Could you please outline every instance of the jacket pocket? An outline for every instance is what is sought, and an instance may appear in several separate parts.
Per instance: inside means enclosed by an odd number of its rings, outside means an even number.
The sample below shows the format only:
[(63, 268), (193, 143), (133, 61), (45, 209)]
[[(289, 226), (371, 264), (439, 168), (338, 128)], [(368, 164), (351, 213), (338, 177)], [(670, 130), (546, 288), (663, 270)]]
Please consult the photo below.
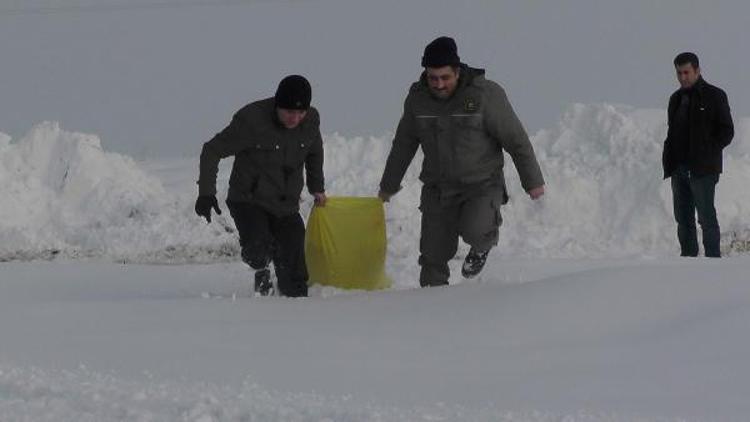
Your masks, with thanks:
[(280, 142), (275, 140), (265, 140), (263, 141), (258, 141), (254, 142), (251, 146), (252, 154), (256, 155), (258, 158), (267, 160), (268, 159), (272, 159), (277, 160), (281, 158), (282, 151)]
[(272, 139), (268, 139), (261, 141), (257, 141), (252, 144), (248, 153), (251, 159), (243, 164), (249, 167), (246, 171), (254, 176), (249, 187), (252, 196), (258, 199), (271, 199), (276, 198), (283, 194), (284, 187), (280, 175), (280, 169), (282, 169), (284, 163), (283, 150), (279, 141)]
[(464, 130), (476, 130), (480, 131), (483, 130), (483, 114), (451, 114), (452, 123), (456, 126), (461, 128)]
[(291, 162), (287, 162), (287, 166), (292, 167), (301, 167), (304, 163), (310, 150), (313, 140), (309, 139), (294, 141), (293, 145), (291, 145), (292, 149), (290, 156)]
[[(475, 152), (478, 146), (477, 142), (484, 137), (484, 127), (481, 114), (453, 114), (451, 118), (452, 136), (456, 141), (455, 145), (456, 153), (470, 153)], [(483, 153), (486, 151), (480, 151)]]

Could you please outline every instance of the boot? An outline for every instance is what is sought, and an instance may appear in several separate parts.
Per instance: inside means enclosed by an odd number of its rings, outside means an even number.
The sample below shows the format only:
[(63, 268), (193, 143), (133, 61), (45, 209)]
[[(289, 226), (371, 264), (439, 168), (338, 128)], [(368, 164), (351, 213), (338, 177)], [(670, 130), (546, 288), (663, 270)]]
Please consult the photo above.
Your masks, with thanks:
[(467, 255), (464, 261), (462, 268), (462, 274), (464, 278), (472, 278), (478, 275), (481, 271), (485, 265), (489, 250), (485, 251), (477, 251), (472, 248)]
[(274, 287), (271, 281), (270, 268), (263, 268), (255, 272), (255, 282), (254, 286), (255, 292), (255, 296), (270, 296), (274, 294)]

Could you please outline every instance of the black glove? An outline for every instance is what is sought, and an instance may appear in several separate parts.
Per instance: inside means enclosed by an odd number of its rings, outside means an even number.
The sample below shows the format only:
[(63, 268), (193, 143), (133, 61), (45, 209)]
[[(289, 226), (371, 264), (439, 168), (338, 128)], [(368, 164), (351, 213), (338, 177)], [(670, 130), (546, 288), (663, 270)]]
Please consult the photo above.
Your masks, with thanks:
[(211, 221), (211, 211), (212, 207), (220, 216), (221, 211), (218, 205), (217, 198), (213, 195), (202, 195), (197, 198), (195, 205), (195, 211), (197, 215), (204, 217), (209, 224)]

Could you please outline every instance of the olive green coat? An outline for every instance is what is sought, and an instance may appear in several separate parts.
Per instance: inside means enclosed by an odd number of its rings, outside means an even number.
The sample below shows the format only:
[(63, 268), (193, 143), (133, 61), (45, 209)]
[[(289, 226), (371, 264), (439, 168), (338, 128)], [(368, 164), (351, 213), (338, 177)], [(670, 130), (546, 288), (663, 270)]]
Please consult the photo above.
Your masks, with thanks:
[(392, 193), (399, 191), (401, 181), (418, 148), (422, 148), (424, 155), (420, 179), (427, 186), (435, 186), (446, 192), (460, 192), (465, 187), (481, 185), (500, 185), (505, 192), (503, 149), (510, 155), (520, 176), (523, 189), (528, 190), (544, 185), (542, 174), (527, 134), (512, 108), (503, 89), (496, 83), (485, 79), (483, 70), (462, 65), (460, 78), (454, 95), (448, 99), (437, 99), (429, 92), (424, 73), (418, 82), (412, 85), (405, 101), (404, 108), (380, 184), (381, 191)]

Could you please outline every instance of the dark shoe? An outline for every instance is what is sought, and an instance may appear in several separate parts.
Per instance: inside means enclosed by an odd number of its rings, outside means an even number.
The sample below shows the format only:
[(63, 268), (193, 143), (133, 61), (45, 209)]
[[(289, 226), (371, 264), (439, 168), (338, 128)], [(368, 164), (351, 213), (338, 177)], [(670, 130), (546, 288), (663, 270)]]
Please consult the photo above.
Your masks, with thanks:
[(462, 273), (463, 277), (468, 278), (472, 278), (478, 275), (481, 271), (485, 265), (489, 250), (485, 251), (476, 251), (472, 248), (467, 255), (464, 261), (462, 268)]
[(436, 287), (445, 286), (449, 285), (448, 281), (426, 281), (420, 280), (420, 286), (423, 288), (432, 287)]
[(280, 296), (296, 298), (304, 297), (308, 297), (308, 289), (306, 284), (300, 287), (294, 288), (290, 290), (287, 287), (287, 290), (283, 290), (279, 289)]
[(274, 287), (271, 281), (270, 273), (270, 269), (266, 268), (255, 271), (255, 283), (254, 287), (256, 296), (270, 296), (274, 294)]

